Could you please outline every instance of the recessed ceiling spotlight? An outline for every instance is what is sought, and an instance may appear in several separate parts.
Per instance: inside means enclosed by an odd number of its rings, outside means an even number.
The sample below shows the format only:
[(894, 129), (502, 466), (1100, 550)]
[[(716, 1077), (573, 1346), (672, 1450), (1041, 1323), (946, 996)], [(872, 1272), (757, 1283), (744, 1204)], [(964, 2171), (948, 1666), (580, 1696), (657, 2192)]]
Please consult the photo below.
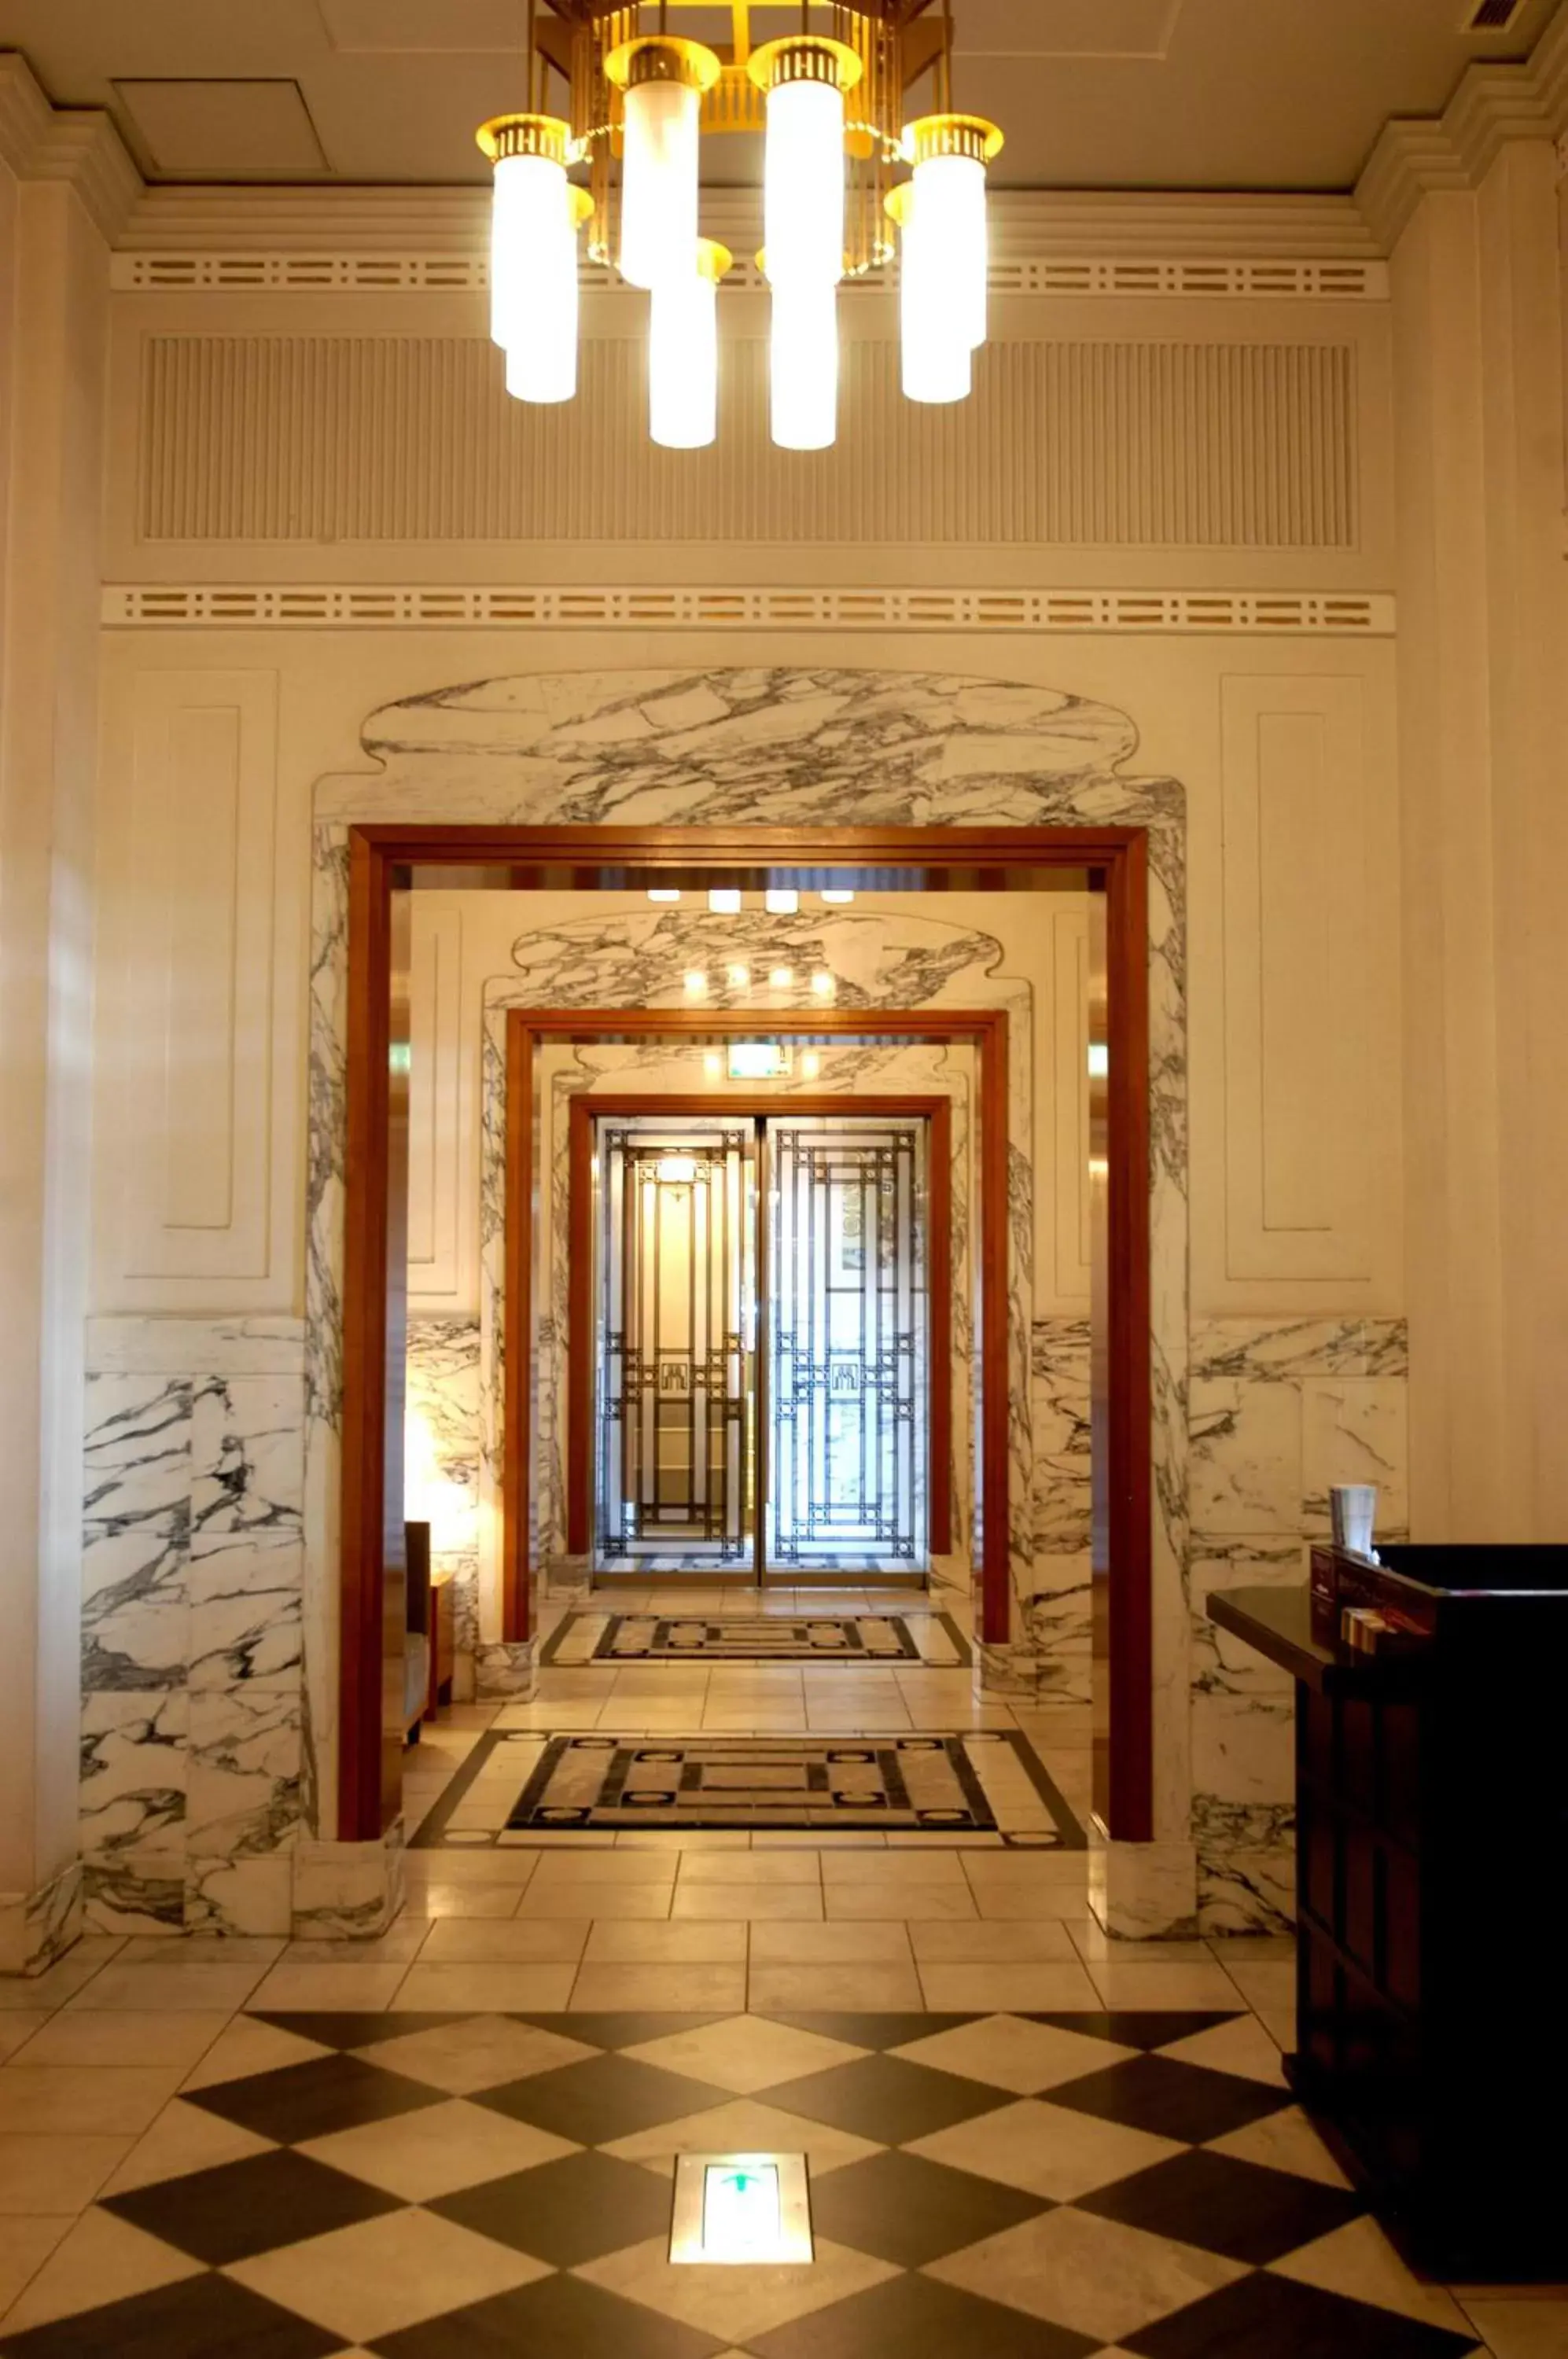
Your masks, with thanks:
[(751, 983), (750, 970), (743, 964), (732, 964), (726, 970), (726, 980), (732, 987), (739, 989), (745, 988)]
[(809, 1080), (814, 1080), (819, 1076), (821, 1069), (820, 1056), (814, 1051), (806, 1051), (802, 1058), (802, 1075)]
[(650, 903), (660, 904), (669, 904), (679, 903), (682, 897), (680, 888), (648, 888), (647, 897)]
[(833, 996), (835, 986), (833, 978), (831, 973), (820, 972), (813, 974), (811, 978), (811, 990), (819, 996)]
[(777, 989), (787, 989), (793, 984), (793, 970), (786, 967), (779, 967), (769, 971), (768, 983), (771, 987)]
[(738, 914), (742, 907), (742, 894), (739, 888), (710, 888), (707, 898), (709, 910), (713, 914)]
[(707, 977), (703, 973), (689, 972), (683, 976), (683, 984), (686, 994), (691, 996), (702, 995), (707, 990)]
[(723, 1060), (717, 1051), (706, 1051), (703, 1057), (703, 1067), (705, 1074), (712, 1079), (720, 1078), (723, 1071)]
[(793, 888), (768, 889), (765, 895), (765, 909), (770, 915), (794, 915), (798, 913), (800, 899), (799, 891)]
[(823, 905), (833, 906), (847, 905), (855, 901), (855, 890), (834, 889), (824, 889), (820, 896)]

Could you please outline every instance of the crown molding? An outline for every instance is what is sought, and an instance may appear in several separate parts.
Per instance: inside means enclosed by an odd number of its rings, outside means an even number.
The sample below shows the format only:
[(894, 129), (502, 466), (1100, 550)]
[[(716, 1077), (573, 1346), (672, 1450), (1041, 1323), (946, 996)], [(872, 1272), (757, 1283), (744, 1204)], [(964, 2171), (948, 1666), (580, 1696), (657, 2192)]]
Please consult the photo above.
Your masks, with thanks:
[(112, 246), (122, 234), (144, 189), (142, 179), (106, 112), (97, 109), (54, 109), (22, 57), (17, 52), (0, 52), (0, 159), (19, 179), (64, 181), (73, 188), (100, 234)]
[(1560, 141), (1568, 131), (1568, 0), (1563, 0), (1529, 61), (1508, 65), (1475, 63), (1466, 71), (1451, 102), (1439, 118), (1396, 118), (1386, 125), (1356, 187), (1354, 200), (1380, 252), (1390, 255), (1421, 199), (1432, 191), (1475, 189), (1506, 146), (1517, 140)]
[[(1380, 252), (1351, 197), (998, 190), (992, 197), (992, 255), (1002, 265), (1078, 260), (1376, 263)], [(487, 188), (184, 187), (145, 188), (117, 242), (120, 253), (136, 256), (229, 255), (316, 256), (325, 261), (449, 257), (455, 266), (481, 261), (488, 247), (489, 200)], [(762, 239), (760, 190), (716, 189), (704, 192), (704, 226), (740, 255), (755, 253)], [(143, 272), (134, 283), (147, 284), (155, 274)]]

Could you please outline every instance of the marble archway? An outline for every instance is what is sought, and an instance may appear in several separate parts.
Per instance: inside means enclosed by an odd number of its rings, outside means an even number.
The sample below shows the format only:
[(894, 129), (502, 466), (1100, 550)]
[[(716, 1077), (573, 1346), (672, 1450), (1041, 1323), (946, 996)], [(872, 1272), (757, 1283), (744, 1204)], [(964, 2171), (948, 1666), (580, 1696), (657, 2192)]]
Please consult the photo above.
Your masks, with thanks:
[[(1186, 1480), (1187, 1240), (1184, 797), (1177, 781), (1123, 775), (1138, 740), (1127, 715), (1062, 691), (959, 676), (873, 670), (738, 668), (727, 669), (504, 676), (438, 690), (382, 707), (365, 722), (362, 741), (380, 767), (322, 779), (315, 798), (307, 1286), (306, 1683), (307, 1794), (318, 1841), (337, 1827), (337, 1483), (341, 1436), (349, 830), (357, 823), (817, 826), (1140, 828), (1149, 851), (1150, 1185), (1155, 1843), (1138, 1846), (1138, 1898), (1116, 1912), (1122, 1930), (1161, 1930), (1192, 1914), (1187, 1720)], [(389, 1846), (321, 1844), (333, 1853), (345, 1912), (362, 1922), (388, 1882)]]

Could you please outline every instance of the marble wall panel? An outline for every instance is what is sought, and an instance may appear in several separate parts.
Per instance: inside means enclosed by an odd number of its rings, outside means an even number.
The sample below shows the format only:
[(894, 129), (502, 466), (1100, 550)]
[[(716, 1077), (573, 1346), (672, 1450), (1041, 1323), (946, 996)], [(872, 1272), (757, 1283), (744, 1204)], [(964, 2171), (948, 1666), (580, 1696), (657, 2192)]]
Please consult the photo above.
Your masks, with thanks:
[(430, 1521), (432, 1570), (451, 1575), (453, 1590), (453, 1701), (469, 1701), (474, 1697), (478, 1643), (478, 1585), (481, 1454), (482, 1451), (480, 1331), (477, 1316), (414, 1314), (408, 1323), (405, 1433), (406, 1493), (410, 1516)]
[(1193, 1833), (1198, 1857), (1200, 1923), (1207, 1933), (1285, 1930), (1294, 1916), (1293, 1686), (1286, 1675), (1214, 1625), (1203, 1603), (1214, 1591), (1249, 1586), (1295, 1586), (1306, 1580), (1309, 1544), (1328, 1533), (1328, 1485), (1342, 1481), (1375, 1481), (1379, 1486), (1378, 1529), (1388, 1538), (1402, 1534), (1407, 1516), (1406, 1375), (1409, 1350), (1403, 1322), (1394, 1320), (1210, 1320), (1194, 1325), (1192, 1367), (1192, 1745)]
[(89, 1921), (103, 1930), (288, 1931), (289, 1858), (299, 1818), (301, 1785), (304, 1409), (302, 1332), (299, 1323), (164, 1319), (92, 1321), (85, 1446), (81, 1831)]
[[(371, 715), (361, 735), (376, 767), (325, 779), (317, 788), (312, 936), (307, 1310), (308, 1369), (306, 1647), (310, 1810), (319, 1834), (336, 1827), (336, 1495), (341, 1396), (347, 836), (353, 821), (832, 825), (1138, 827), (1147, 831), (1150, 875), (1152, 1361), (1155, 1391), (1153, 1560), (1155, 1819), (1166, 1866), (1190, 1842), (1187, 1546), (1186, 892), (1183, 791), (1174, 780), (1128, 774), (1138, 732), (1126, 713), (1063, 692), (948, 674), (751, 666), (734, 669), (517, 676), (418, 694)], [(1020, 1638), (1033, 1658), (1026, 1615), (1034, 1595), (1033, 1462), (1024, 1445), (1032, 1410), (1028, 1305), (1015, 1299), (1012, 1335)], [(863, 976), (835, 960), (842, 1005), (965, 1004), (963, 953), (950, 973), (939, 959)], [(644, 936), (599, 965), (592, 983), (625, 1001), (680, 1005), (680, 980), (649, 967)], [(575, 971), (563, 954), (523, 979), (519, 994), (572, 1005)], [(482, 1234), (495, 1243), (498, 1205), (485, 1205)], [(1014, 1178), (1028, 1175), (1026, 1142)]]

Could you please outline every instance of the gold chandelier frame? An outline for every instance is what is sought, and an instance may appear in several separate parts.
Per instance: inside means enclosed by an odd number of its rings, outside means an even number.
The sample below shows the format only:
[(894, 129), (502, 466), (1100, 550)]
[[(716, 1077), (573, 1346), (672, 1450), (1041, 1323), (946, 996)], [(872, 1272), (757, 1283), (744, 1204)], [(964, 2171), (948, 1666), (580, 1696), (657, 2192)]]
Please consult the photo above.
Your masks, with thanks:
[[(897, 168), (909, 160), (904, 145), (907, 90), (928, 75), (933, 76), (936, 109), (945, 114), (952, 104), (953, 0), (789, 0), (797, 28), (759, 44), (753, 38), (754, 19), (784, 16), (781, 0), (643, 0), (641, 6), (613, 0), (528, 0), (528, 104), (539, 119), (564, 122), (569, 159), (589, 165), (588, 254), (600, 265), (611, 264), (619, 247), (617, 160), (622, 150), (624, 94), (627, 84), (652, 76), (687, 81), (701, 92), (700, 132), (762, 135), (766, 125), (766, 92), (774, 80), (833, 76), (845, 92), (845, 275), (857, 277), (884, 266), (893, 256), (887, 206)], [(729, 45), (713, 50), (679, 34), (679, 18), (701, 8), (711, 18), (717, 5), (726, 6), (732, 30)], [(549, 78), (553, 72), (566, 85), (566, 103), (560, 119), (543, 114)]]

